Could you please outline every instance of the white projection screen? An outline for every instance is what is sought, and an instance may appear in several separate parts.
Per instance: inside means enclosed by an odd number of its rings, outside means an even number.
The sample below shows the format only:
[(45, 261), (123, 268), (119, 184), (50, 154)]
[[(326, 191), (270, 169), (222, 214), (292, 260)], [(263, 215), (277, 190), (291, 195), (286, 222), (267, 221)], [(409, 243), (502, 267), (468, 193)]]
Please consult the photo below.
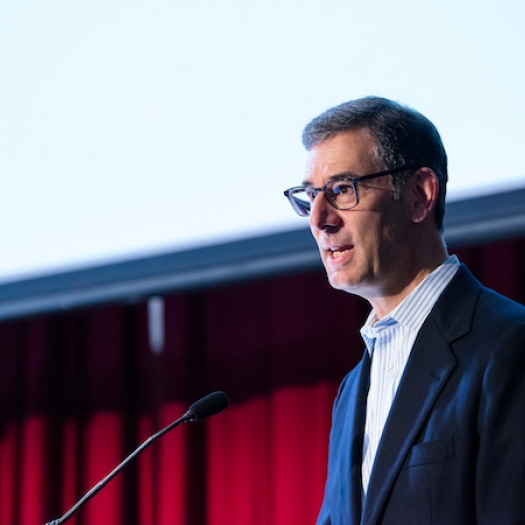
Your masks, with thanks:
[(450, 156), (450, 199), (525, 186), (524, 148), (525, 138), (525, 30), (525, 2), (504, 0), (421, 2), (413, 0), (326, 1), (270, 0), (255, 3), (238, 0), (179, 2), (163, 0), (22, 1), (6, 0), (0, 4), (0, 163), (2, 187), (0, 194), (1, 282), (165, 251), (182, 249), (299, 226), (281, 191), (301, 181), (305, 162), (300, 137), (304, 124), (325, 109), (346, 100), (372, 94), (393, 98), (423, 112), (438, 126)]

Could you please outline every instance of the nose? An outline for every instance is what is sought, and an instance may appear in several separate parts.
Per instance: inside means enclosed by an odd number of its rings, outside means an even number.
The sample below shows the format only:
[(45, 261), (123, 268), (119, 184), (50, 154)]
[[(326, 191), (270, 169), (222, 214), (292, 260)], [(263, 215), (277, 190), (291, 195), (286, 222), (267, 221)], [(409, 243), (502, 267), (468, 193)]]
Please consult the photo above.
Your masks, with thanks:
[(317, 231), (326, 231), (335, 229), (341, 225), (342, 219), (337, 209), (332, 206), (324, 196), (323, 192), (319, 192), (313, 200), (310, 213), (309, 222), (311, 229)]

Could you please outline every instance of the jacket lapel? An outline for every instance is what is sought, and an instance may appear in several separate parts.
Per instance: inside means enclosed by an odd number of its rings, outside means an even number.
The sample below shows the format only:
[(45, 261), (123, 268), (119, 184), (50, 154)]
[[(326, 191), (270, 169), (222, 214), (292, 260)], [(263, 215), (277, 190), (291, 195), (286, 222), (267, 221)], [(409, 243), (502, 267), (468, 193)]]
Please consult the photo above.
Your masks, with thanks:
[[(357, 383), (357, 390), (354, 400), (354, 416), (351, 421), (352, 427), (351, 435), (350, 468), (349, 470), (351, 478), (350, 489), (352, 492), (350, 495), (350, 506), (349, 513), (352, 518), (351, 523), (359, 524), (362, 511), (362, 481), (361, 472), (364, 429), (366, 413), (366, 400), (369, 388), (370, 374), (370, 357), (366, 348), (361, 363), (359, 379)], [(342, 479), (342, 486), (347, 487), (346, 479)]]
[[(366, 349), (363, 358), (341, 385), (339, 397), (335, 403), (331, 442), (331, 451), (333, 455), (329, 460), (329, 473), (327, 484), (327, 491), (332, 494), (329, 522), (333, 525), (345, 525), (349, 523), (357, 525), (361, 522), (362, 496), (361, 469), (366, 400), (369, 382), (370, 359)], [(334, 483), (330, 488), (328, 483)]]

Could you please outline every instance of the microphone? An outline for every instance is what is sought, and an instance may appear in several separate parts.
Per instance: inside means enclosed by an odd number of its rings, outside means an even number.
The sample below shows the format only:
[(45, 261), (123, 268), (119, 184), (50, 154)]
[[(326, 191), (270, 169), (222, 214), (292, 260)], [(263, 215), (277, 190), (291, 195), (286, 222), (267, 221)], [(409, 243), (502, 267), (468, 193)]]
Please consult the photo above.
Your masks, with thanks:
[(223, 391), (217, 391), (207, 395), (194, 403), (190, 406), (186, 415), (189, 415), (189, 421), (201, 421), (222, 411), (228, 406), (229, 402), (228, 396)]
[(117, 474), (134, 458), (154, 441), (180, 424), (187, 422), (198, 422), (215, 415), (227, 408), (229, 401), (228, 397), (223, 391), (216, 391), (205, 396), (191, 405), (183, 416), (151, 436), (133, 451), (116, 467), (104, 478), (84, 495), (78, 502), (61, 517), (46, 523), (46, 525), (60, 525), (64, 523), (71, 517), (88, 501), (94, 496)]

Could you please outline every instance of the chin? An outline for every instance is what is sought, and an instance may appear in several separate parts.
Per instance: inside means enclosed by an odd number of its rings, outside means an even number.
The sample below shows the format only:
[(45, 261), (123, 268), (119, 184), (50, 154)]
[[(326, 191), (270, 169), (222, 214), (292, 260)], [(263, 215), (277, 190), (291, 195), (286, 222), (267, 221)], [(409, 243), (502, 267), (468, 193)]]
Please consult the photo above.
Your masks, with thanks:
[(336, 273), (328, 274), (328, 279), (331, 286), (336, 289), (346, 291), (351, 291), (354, 286), (352, 282), (348, 278), (346, 278), (338, 272), (334, 272)]
[(361, 295), (359, 291), (362, 291), (365, 284), (365, 279), (361, 276), (357, 276), (349, 272), (339, 271), (328, 273), (328, 280), (332, 288), (356, 295)]

